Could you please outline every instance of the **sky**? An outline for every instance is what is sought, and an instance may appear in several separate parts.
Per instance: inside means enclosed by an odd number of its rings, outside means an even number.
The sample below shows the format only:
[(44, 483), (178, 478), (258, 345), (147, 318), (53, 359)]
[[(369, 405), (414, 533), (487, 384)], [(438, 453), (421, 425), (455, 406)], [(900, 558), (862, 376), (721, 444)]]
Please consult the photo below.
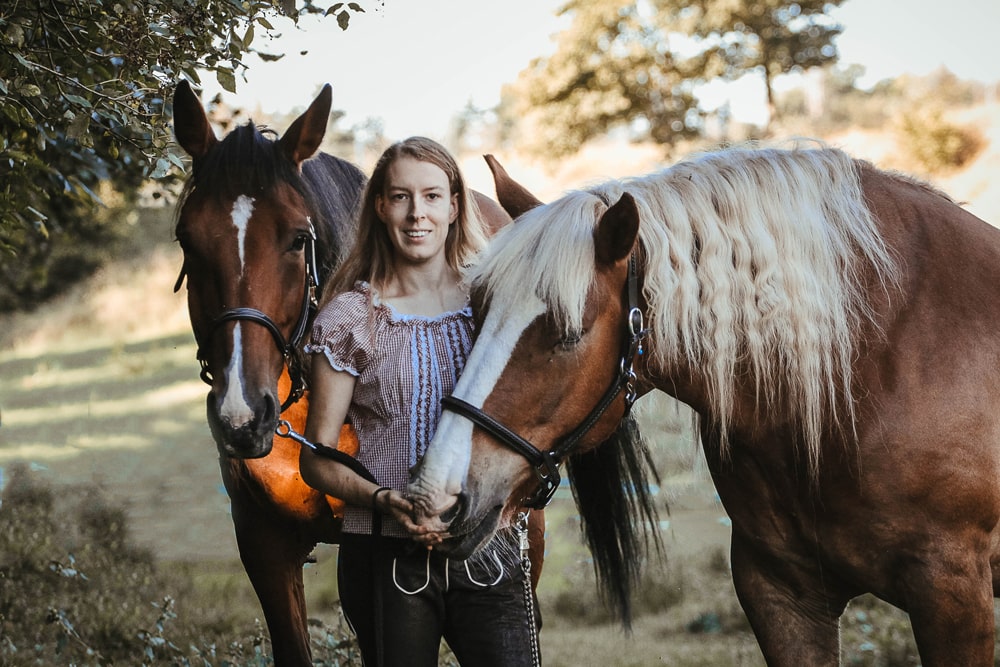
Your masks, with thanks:
[[(481, 109), (497, 105), (502, 85), (511, 82), (536, 57), (551, 55), (555, 48), (554, 34), (569, 23), (554, 13), (564, 0), (366, 0), (366, 13), (353, 16), (348, 31), (341, 31), (332, 18), (303, 20), (300, 29), (276, 22), (282, 36), (269, 44), (259, 31), (254, 45), (267, 51), (285, 52), (283, 60), (264, 63), (251, 55), (245, 81), (238, 79), (237, 96), (223, 95), (227, 101), (250, 112), (283, 113), (306, 106), (325, 82), (334, 86), (334, 107), (347, 113), (340, 126), (349, 127), (370, 118), (382, 118), (385, 137), (393, 140), (416, 134), (442, 139), (452, 118), (470, 103)], [(1000, 38), (1000, 0), (848, 0), (830, 14), (845, 27), (837, 42), (841, 65), (860, 64), (867, 71), (859, 83), (865, 86), (905, 73), (925, 74), (943, 65), (958, 76), (990, 83), (1000, 81), (1000, 58), (993, 47)], [(735, 118), (752, 122), (763, 112), (763, 89), (757, 80), (748, 79), (715, 94), (729, 97)], [(205, 79), (205, 99), (221, 90), (215, 82)]]

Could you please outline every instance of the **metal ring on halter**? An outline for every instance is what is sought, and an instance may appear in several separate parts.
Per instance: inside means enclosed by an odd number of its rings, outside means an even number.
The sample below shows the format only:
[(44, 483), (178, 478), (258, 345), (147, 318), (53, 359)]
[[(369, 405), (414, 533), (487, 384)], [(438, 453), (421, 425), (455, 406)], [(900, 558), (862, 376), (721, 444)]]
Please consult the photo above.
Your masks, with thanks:
[(500, 569), (498, 576), (495, 581), (490, 584), (481, 583), (472, 576), (469, 569), (468, 560), (463, 562), (469, 581), (476, 585), (484, 588), (497, 585), (502, 579), (505, 573), (505, 567), (494, 549), (491, 553), (495, 562), (496, 562)]
[(630, 332), (633, 336), (641, 334), (644, 330), (644, 319), (642, 311), (637, 307), (632, 307), (627, 318)]
[(393, 582), (398, 591), (406, 595), (414, 595), (423, 591), (429, 585), (430, 579), (430, 557), (431, 553), (428, 549), (427, 554), (426, 567), (425, 571), (426, 577), (425, 583), (419, 588), (412, 591), (409, 591), (403, 588), (398, 582), (396, 575), (396, 570), (397, 558), (393, 557), (392, 572)]

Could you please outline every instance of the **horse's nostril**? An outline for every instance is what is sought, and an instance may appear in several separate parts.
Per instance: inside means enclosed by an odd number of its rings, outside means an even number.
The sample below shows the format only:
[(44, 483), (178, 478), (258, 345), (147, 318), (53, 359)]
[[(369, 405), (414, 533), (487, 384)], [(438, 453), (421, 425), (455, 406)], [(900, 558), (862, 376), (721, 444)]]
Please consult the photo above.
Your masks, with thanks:
[(440, 520), (446, 524), (450, 524), (460, 517), (463, 512), (466, 505), (466, 499), (464, 494), (459, 494), (454, 504), (440, 515)]
[(260, 419), (258, 423), (258, 428), (266, 428), (271, 424), (276, 422), (278, 417), (277, 402), (273, 394), (267, 391), (263, 398), (263, 409), (260, 415)]

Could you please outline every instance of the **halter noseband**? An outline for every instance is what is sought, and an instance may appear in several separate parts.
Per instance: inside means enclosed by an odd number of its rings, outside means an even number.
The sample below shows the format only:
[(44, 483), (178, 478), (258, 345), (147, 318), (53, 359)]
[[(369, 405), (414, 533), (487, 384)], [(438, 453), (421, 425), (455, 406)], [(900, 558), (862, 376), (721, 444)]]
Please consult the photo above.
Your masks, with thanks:
[[(291, 389), (289, 395), (281, 405), (280, 411), (283, 412), (300, 399), (305, 390), (305, 379), (302, 365), (297, 356), (296, 351), (306, 332), (310, 318), (317, 307), (315, 292), (319, 282), (315, 250), (316, 235), (311, 219), (306, 218), (309, 222), (309, 235), (306, 241), (305, 254), (305, 283), (299, 316), (289, 339), (286, 340), (279, 327), (268, 315), (257, 309), (249, 307), (238, 307), (225, 310), (212, 321), (209, 330), (210, 337), (221, 324), (232, 321), (248, 321), (262, 326), (268, 330), (285, 360), (291, 382)], [(201, 367), (200, 377), (207, 384), (213, 384), (211, 372), (208, 367), (207, 356), (200, 345), (196, 355)]]
[(621, 392), (625, 390), (625, 411), (623, 419), (627, 416), (637, 397), (635, 386), (634, 358), (638, 354), (642, 354), (642, 341), (646, 334), (642, 312), (638, 305), (639, 295), (636, 261), (634, 255), (629, 258), (629, 271), (627, 287), (628, 311), (626, 318), (626, 336), (619, 362), (617, 375), (600, 400), (583, 421), (550, 451), (542, 451), (507, 427), (468, 402), (453, 396), (448, 396), (442, 399), (443, 408), (464, 416), (502, 443), (522, 456), (533, 466), (540, 484), (534, 494), (522, 501), (522, 505), (534, 509), (543, 509), (552, 499), (561, 481), (559, 466), (579, 445), (584, 436), (593, 428)]

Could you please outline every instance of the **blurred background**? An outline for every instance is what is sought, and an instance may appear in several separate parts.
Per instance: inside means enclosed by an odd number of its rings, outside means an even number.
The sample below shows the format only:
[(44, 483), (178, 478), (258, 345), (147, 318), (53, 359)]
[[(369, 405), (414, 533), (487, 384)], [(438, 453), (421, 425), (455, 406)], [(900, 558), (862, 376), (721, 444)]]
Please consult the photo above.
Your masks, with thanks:
[[(1000, 69), (990, 52), (1000, 8), (993, 0), (924, 1), (846, 0), (825, 2), (640, 0), (372, 1), (353, 3), (252, 2), (224, 7), (199, 2), (122, 1), (111, 7), (83, 2), (17, 3), (0, 10), (0, 594), (0, 664), (105, 664), (116, 655), (120, 664), (270, 664), (258, 606), (239, 563), (215, 448), (205, 422), (204, 399), (184, 297), (172, 291), (182, 257), (173, 237), (173, 209), (187, 162), (170, 137), (170, 92), (181, 76), (196, 82), (219, 135), (248, 120), (283, 132), (326, 82), (334, 86), (334, 107), (323, 148), (368, 170), (388, 143), (417, 133), (439, 139), (457, 155), (474, 189), (494, 191), (482, 154), (496, 154), (511, 175), (545, 200), (600, 180), (646, 173), (693, 152), (746, 142), (777, 144), (799, 137), (816, 138), (876, 164), (927, 179), (987, 222), (1000, 223), (1000, 146)], [(640, 416), (661, 477), (658, 499), (665, 554), (648, 565), (632, 635), (626, 635), (600, 602), (569, 489), (562, 488), (548, 513), (548, 552), (540, 589), (546, 665), (763, 665), (731, 586), (728, 559), (729, 521), (718, 502), (694, 439), (690, 412), (663, 394), (641, 400)], [(853, 602), (843, 620), (844, 664), (909, 665), (918, 663), (906, 616), (871, 598)], [(336, 601), (335, 547), (321, 546), (305, 577), (319, 663), (355, 665)]]

